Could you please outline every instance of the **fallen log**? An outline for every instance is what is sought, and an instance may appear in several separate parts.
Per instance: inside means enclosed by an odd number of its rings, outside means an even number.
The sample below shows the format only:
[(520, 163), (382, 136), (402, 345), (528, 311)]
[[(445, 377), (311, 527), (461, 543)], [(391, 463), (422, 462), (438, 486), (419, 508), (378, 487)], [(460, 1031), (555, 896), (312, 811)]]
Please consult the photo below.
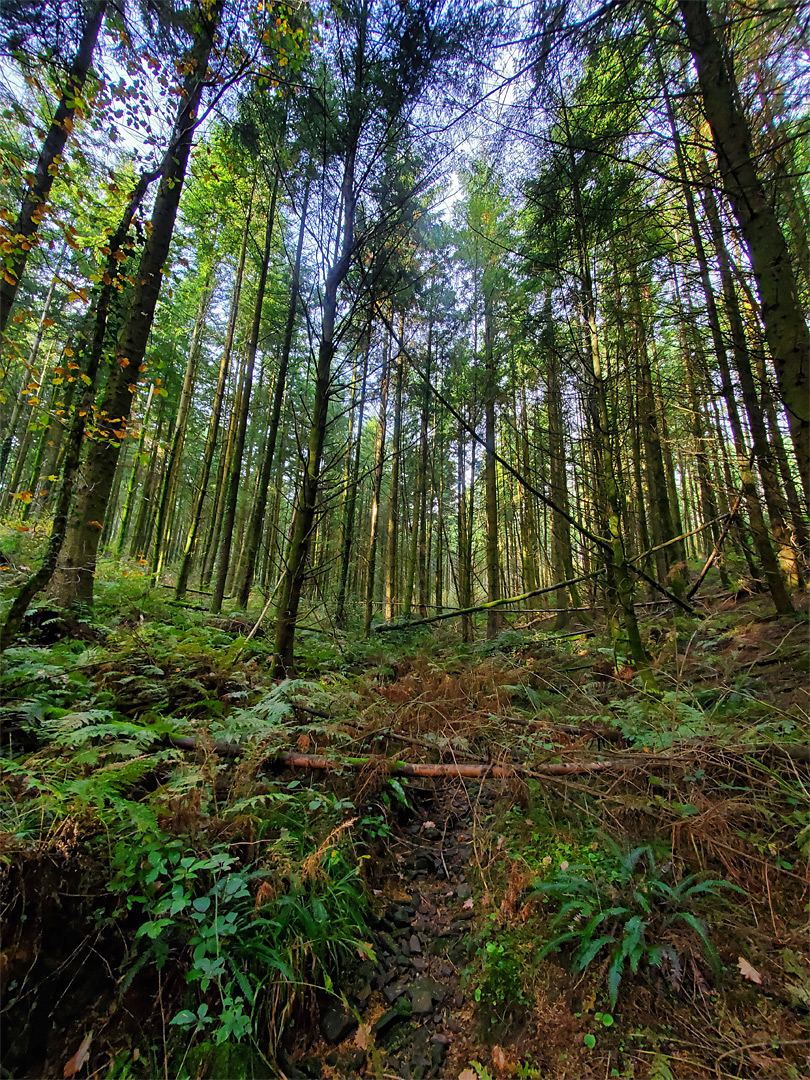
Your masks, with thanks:
[(357, 769), (380, 761), (392, 775), (429, 777), (496, 778), (508, 778), (517, 776), (532, 777), (541, 775), (556, 776), (577, 775), (613, 769), (623, 770), (648, 766), (649, 759), (618, 759), (606, 761), (543, 763), (528, 767), (521, 765), (501, 765), (493, 763), (413, 763), (379, 757), (333, 759), (323, 756), (302, 754), (290, 752), (279, 755), (275, 760), (289, 766), (316, 769), (333, 769), (348, 765)]
[[(529, 767), (518, 764), (511, 765), (492, 763), (414, 763), (378, 756), (332, 758), (324, 755), (316, 755), (293, 752), (280, 752), (266, 755), (262, 761), (273, 761), (291, 768), (304, 768), (321, 771), (345, 768), (357, 769), (376, 764), (383, 765), (391, 775), (431, 777), (496, 778), (578, 775), (615, 769), (622, 771), (634, 768), (649, 767), (651, 763), (649, 755), (596, 761), (539, 763)], [(220, 756), (237, 757), (248, 751), (239, 743), (213, 742), (209, 747)], [(169, 737), (169, 743), (179, 749), (207, 748), (192, 737)]]

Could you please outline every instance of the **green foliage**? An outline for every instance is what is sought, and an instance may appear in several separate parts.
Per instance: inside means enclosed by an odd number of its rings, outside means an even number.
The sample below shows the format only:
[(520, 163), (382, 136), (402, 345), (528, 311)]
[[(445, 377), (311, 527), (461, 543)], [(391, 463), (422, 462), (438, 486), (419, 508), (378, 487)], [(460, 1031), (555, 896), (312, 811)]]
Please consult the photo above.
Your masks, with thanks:
[(571, 866), (537, 885), (533, 894), (561, 905), (551, 925), (564, 929), (541, 949), (541, 957), (554, 952), (567, 952), (574, 973), (581, 973), (607, 954), (607, 981), (610, 1004), (615, 1007), (621, 982), (628, 968), (633, 975), (646, 967), (660, 970), (674, 989), (680, 990), (684, 976), (681, 941), (689, 939), (692, 952), (701, 957), (718, 978), (723, 968), (710, 936), (709, 923), (696, 912), (705, 899), (719, 900), (722, 888), (743, 892), (738, 886), (694, 872), (676, 882), (670, 865), (659, 865), (650, 846), (640, 846), (623, 855), (613, 844), (615, 863), (609, 875), (594, 873), (591, 867)]
[(479, 952), (481, 971), (474, 993), (474, 999), (483, 1009), (491, 1024), (507, 1021), (520, 1011), (528, 1008), (531, 1003), (526, 990), (527, 961), (527, 944), (518, 933), (500, 930), (485, 942)]
[[(64, 641), (48, 649), (24, 647), (8, 651), (1, 683), (22, 738), (38, 747), (6, 758), (0, 785), (0, 838), (5, 862), (52, 850), (65, 857), (78, 850), (106, 884), (112, 900), (96, 911), (100, 927), (113, 924), (131, 944), (118, 979), (122, 994), (141, 972), (172, 966), (184, 972), (187, 994), (169, 1027), (216, 1046), (252, 1041), (258, 1032), (277, 1031), (294, 995), (328, 988), (350, 955), (371, 955), (360, 859), (345, 851), (346, 817), (353, 804), (331, 792), (314, 792), (298, 779), (285, 784), (256, 779), (248, 758), (236, 768), (209, 755), (191, 759), (168, 744), (167, 736), (193, 734), (203, 751), (212, 737), (267, 751), (268, 743), (288, 744), (295, 739), (293, 701), (302, 698), (323, 710), (352, 710), (355, 696), (339, 676), (332, 684), (288, 680), (262, 693), (250, 690), (242, 668), (231, 670), (234, 637), (179, 615), (176, 622), (146, 624), (134, 632), (122, 630), (102, 649)], [(161, 711), (193, 699), (204, 718), (191, 723)], [(212, 695), (214, 685), (223, 697), (255, 699), (240, 708)], [(392, 779), (393, 798), (405, 798), (402, 786)]]
[(117, 917), (134, 910), (142, 921), (136, 931), (124, 986), (149, 962), (161, 969), (171, 959), (184, 961), (188, 1004), (171, 1019), (173, 1025), (207, 1033), (216, 1044), (248, 1038), (268, 1014), (274, 1022), (297, 988), (315, 984), (332, 988), (332, 976), (356, 949), (371, 952), (360, 936), (368, 931), (363, 916), (364, 898), (356, 867), (347, 862), (335, 848), (326, 852), (322, 863), (316, 856), (311, 874), (294, 873), (286, 892), (272, 885), (273, 874), (244, 866), (226, 844), (215, 844), (196, 854), (184, 841), (158, 833), (137, 847), (122, 838), (115, 846), (112, 863), (114, 875), (108, 888), (123, 898)]

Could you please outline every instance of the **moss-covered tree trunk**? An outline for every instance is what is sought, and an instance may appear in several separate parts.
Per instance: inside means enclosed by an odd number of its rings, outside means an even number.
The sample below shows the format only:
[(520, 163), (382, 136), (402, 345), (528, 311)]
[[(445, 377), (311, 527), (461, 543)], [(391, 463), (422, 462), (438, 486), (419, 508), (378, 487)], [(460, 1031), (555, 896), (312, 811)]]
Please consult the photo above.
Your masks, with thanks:
[(151, 218), (151, 226), (137, 271), (128, 313), (116, 347), (112, 370), (99, 415), (98, 433), (90, 443), (84, 469), (84, 485), (68, 524), (62, 556), (53, 580), (54, 595), (63, 605), (92, 604), (94, 578), (99, 542), (122, 441), (126, 436), (134, 388), (139, 378), (163, 278), (163, 270), (168, 254), (200, 104), (206, 81), (208, 63), (220, 8), (217, 4), (208, 14), (200, 13), (194, 44), (186, 61), (181, 97), (168, 150), (163, 160), (159, 187)]

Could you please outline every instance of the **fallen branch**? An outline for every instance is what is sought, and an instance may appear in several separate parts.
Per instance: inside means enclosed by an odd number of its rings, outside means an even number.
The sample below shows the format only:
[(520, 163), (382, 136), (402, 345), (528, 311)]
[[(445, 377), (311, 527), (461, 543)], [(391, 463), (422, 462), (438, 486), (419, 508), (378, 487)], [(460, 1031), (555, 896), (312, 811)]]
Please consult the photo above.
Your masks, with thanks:
[[(388, 773), (396, 776), (494, 778), (577, 775), (616, 769), (622, 771), (642, 767), (648, 768), (651, 763), (649, 756), (598, 761), (539, 763), (531, 767), (490, 763), (413, 763), (378, 756), (333, 758), (322, 755), (315, 755), (293, 752), (281, 752), (268, 755), (264, 760), (273, 761), (288, 767), (317, 770), (360, 769), (376, 764), (382, 764)], [(210, 743), (210, 749), (221, 756), (237, 757), (248, 751), (240, 744), (220, 742)], [(179, 749), (196, 750), (200, 744), (193, 737), (169, 737), (170, 744)]]
[[(388, 623), (374, 627), (377, 633), (399, 630), (407, 630), (420, 626), (451, 618), (463, 616), (511, 604), (523, 602), (529, 598), (556, 591), (599, 576), (604, 571), (600, 570), (595, 572), (540, 588), (518, 595), (484, 603), (463, 609), (455, 609), (436, 615), (413, 621), (394, 623)], [(576, 633), (588, 633), (587, 629)]]

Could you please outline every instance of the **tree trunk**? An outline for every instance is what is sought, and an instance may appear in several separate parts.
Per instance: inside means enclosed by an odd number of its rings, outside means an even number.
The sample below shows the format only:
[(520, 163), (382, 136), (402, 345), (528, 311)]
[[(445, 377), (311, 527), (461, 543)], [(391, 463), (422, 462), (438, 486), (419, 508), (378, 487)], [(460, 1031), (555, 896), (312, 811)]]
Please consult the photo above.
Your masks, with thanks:
[(755, 383), (728, 251), (725, 246), (719, 214), (711, 190), (707, 187), (705, 191), (705, 204), (720, 270), (723, 295), (731, 333), (731, 346), (737, 372), (770, 522), (770, 532), (776, 546), (778, 561), (788, 587), (797, 588), (802, 584), (801, 574), (787, 523), (788, 511), (781, 489), (779, 478), (773, 463), (766, 425)]
[(383, 364), (380, 383), (380, 401), (378, 427), (373, 478), (372, 499), (370, 513), (369, 554), (368, 552), (364, 626), (365, 637), (369, 635), (373, 617), (374, 590), (379, 529), (379, 513), (384, 465), (387, 424), (388, 391), (390, 378), (389, 355), (391, 344), (390, 335), (386, 332), (384, 336), (383, 353)]
[(301, 216), (285, 330), (265, 443), (264, 453), (258, 480), (257, 495), (247, 529), (243, 563), (244, 570), (238, 585), (238, 604), (240, 609), (246, 610), (255, 571), (256, 559), (265, 516), (268, 487), (274, 459), (281, 414), (286, 389), (287, 375), (297, 313), (300, 281), (300, 269), (307, 218), (309, 191), (309, 182), (307, 182), (303, 196)]
[(73, 129), (73, 117), (92, 62), (108, 0), (89, 0), (85, 15), (85, 28), (56, 111), (44, 141), (34, 174), (33, 181), (24, 199), (20, 213), (8, 237), (0, 235), (0, 240), (5, 240), (13, 244), (13, 251), (5, 256), (5, 272), (0, 278), (0, 351), (2, 351), (2, 340), (31, 248), (36, 245), (40, 224), (47, 211), (47, 199), (60, 166), (62, 153), (69, 135)]
[[(495, 456), (496, 444), (495, 405), (496, 393), (496, 377), (494, 353), (494, 332), (493, 299), (491, 291), (485, 293), (484, 304), (485, 398), (485, 445), (484, 468), (485, 490), (487, 591), (488, 602), (497, 602), (500, 598), (500, 574), (498, 540), (498, 521), (497, 476)], [(499, 608), (489, 608), (487, 612), (486, 638), (491, 640), (498, 636), (501, 624), (501, 614)]]
[(425, 376), (422, 381), (422, 397), (420, 413), (420, 434), (417, 481), (415, 494), (410, 547), (407, 570), (403, 614), (410, 616), (412, 609), (415, 582), (418, 564), (419, 572), (421, 607), (424, 607), (423, 581), (425, 572), (427, 466), (428, 462), (428, 418), (430, 395), (430, 379), (432, 359), (433, 318), (431, 313), (428, 328), (426, 366)]
[[(359, 122), (350, 139), (346, 154), (342, 183), (343, 223), (341, 252), (329, 269), (325, 284), (310, 430), (303, 476), (295, 513), (277, 620), (273, 669), (274, 677), (290, 677), (294, 672), (294, 643), (299, 604), (305, 580), (310, 546), (317, 511), (320, 476), (331, 392), (332, 363), (335, 350), (335, 330), (339, 288), (349, 271), (354, 248), (354, 230), (356, 203), (354, 172), (359, 129)], [(360, 37), (364, 44), (365, 34), (361, 27)], [(360, 78), (357, 72), (357, 90), (359, 94)], [(362, 62), (362, 45), (361, 51), (358, 68)]]
[(181, 462), (205, 323), (213, 291), (213, 270), (209, 266), (200, 296), (197, 313), (190, 343), (184, 378), (160, 495), (151, 570), (152, 580), (157, 585), (166, 562), (168, 536), (171, 532), (170, 511), (176, 501)]
[(186, 595), (192, 562), (194, 557), (207, 490), (216, 447), (226, 386), (230, 370), (230, 365), (240, 300), (251, 217), (249, 213), (246, 219), (231, 299), (226, 335), (218, 375), (200, 471), (200, 479), (194, 495), (190, 524), (184, 548), (175, 594), (176, 599), (181, 599)]
[(747, 244), (760, 296), (765, 334), (775, 365), (780, 393), (788, 413), (790, 428), (806, 501), (810, 501), (810, 335), (802, 310), (790, 255), (773, 208), (757, 172), (748, 124), (738, 105), (738, 91), (734, 75), (711, 21), (706, 0), (678, 0), (690, 49), (695, 60), (705, 113), (711, 129), (723, 186)]
[(345, 498), (341, 545), (341, 562), (335, 616), (335, 624), (342, 627), (345, 623), (345, 604), (354, 532), (354, 525), (359, 483), (360, 461), (362, 445), (361, 441), (365, 409), (370, 336), (370, 332), (363, 347), (361, 386), (358, 407), (358, 416), (354, 434), (354, 455)]
[(227, 494), (223, 518), (223, 533), (216, 578), (210, 610), (217, 615), (221, 609), (229, 567), (248, 419), (254, 367), (256, 358), (271, 250), (279, 177), (276, 171), (266, 224), (265, 239), (252, 323), (245, 361), (245, 372), (227, 486)]
[[(563, 110), (568, 138), (568, 152), (578, 247), (581, 290), (581, 302), (585, 339), (584, 361), (587, 380), (586, 397), (594, 440), (594, 460), (596, 472), (597, 511), (600, 517), (602, 534), (608, 541), (603, 549), (609, 593), (613, 593), (620, 607), (630, 658), (646, 686), (654, 688), (655, 682), (641, 638), (634, 604), (632, 571), (627, 561), (623, 533), (625, 511), (611, 444), (608, 406), (596, 316), (596, 308), (591, 269), (591, 258), (587, 240), (586, 221), (582, 206), (573, 145), (571, 141), (567, 115)], [(618, 626), (614, 617), (612, 630), (617, 637)]]
[(97, 287), (92, 339), (86, 332), (77, 344), (77, 362), (86, 357), (85, 378), (81, 381), (82, 392), (73, 414), (64, 444), (61, 485), (55, 504), (52, 528), (41, 566), (23, 585), (13, 602), (0, 634), (0, 653), (8, 646), (17, 634), (28, 606), (35, 595), (47, 588), (55, 572), (66, 534), (74, 484), (78, 470), (86, 427), (96, 390), (96, 380), (103, 349), (111, 298), (122, 273), (122, 263), (117, 257), (128, 232), (132, 219), (144, 196), (152, 177), (144, 173), (136, 185), (118, 228), (109, 241), (110, 253), (107, 260), (105, 278)]
[[(547, 392), (549, 437), (549, 465), (551, 496), (554, 503), (567, 513), (569, 508), (569, 498), (561, 392), (558, 369), (558, 357), (553, 340), (549, 340), (547, 355)], [(554, 512), (551, 519), (552, 562), (554, 578), (559, 581), (574, 580), (570, 528), (566, 519)], [(567, 625), (569, 594), (573, 606), (580, 607), (580, 596), (576, 585), (557, 589), (556, 604), (559, 610), (555, 622), (555, 629), (562, 629)], [(546, 317), (545, 330), (548, 339), (553, 335), (550, 294), (547, 294), (545, 313)]]
[(61, 562), (53, 581), (55, 595), (66, 607), (81, 603), (91, 605), (99, 540), (122, 440), (125, 436), (133, 396), (131, 389), (138, 381), (163, 278), (162, 271), (168, 254), (207, 71), (219, 9), (217, 5), (208, 17), (204, 16), (187, 63), (182, 95), (169, 148), (162, 165), (160, 184), (152, 214), (151, 227), (135, 277), (135, 284), (126, 320), (117, 344), (114, 366), (102, 404), (98, 438), (91, 442), (84, 471), (85, 484), (68, 525)]
[(404, 340), (404, 314), (401, 313), (399, 323), (399, 339), (400, 345), (395, 361), (395, 383), (394, 406), (391, 451), (391, 479), (389, 497), (389, 513), (387, 535), (387, 548), (385, 602), (385, 618), (390, 621), (395, 616), (399, 593), (398, 586), (398, 551), (400, 512), (401, 433), (402, 421), (402, 401), (405, 363), (402, 347)]
[(744, 441), (734, 390), (732, 385), (727, 353), (708, 262), (698, 221), (691, 185), (687, 176), (677, 133), (673, 128), (678, 164), (702, 288), (706, 302), (707, 314), (713, 347), (720, 375), (722, 389), (726, 402), (740, 478), (743, 487), (746, 507), (754, 541), (775, 606), (780, 611), (792, 610), (792, 606), (764, 524), (761, 508)]

